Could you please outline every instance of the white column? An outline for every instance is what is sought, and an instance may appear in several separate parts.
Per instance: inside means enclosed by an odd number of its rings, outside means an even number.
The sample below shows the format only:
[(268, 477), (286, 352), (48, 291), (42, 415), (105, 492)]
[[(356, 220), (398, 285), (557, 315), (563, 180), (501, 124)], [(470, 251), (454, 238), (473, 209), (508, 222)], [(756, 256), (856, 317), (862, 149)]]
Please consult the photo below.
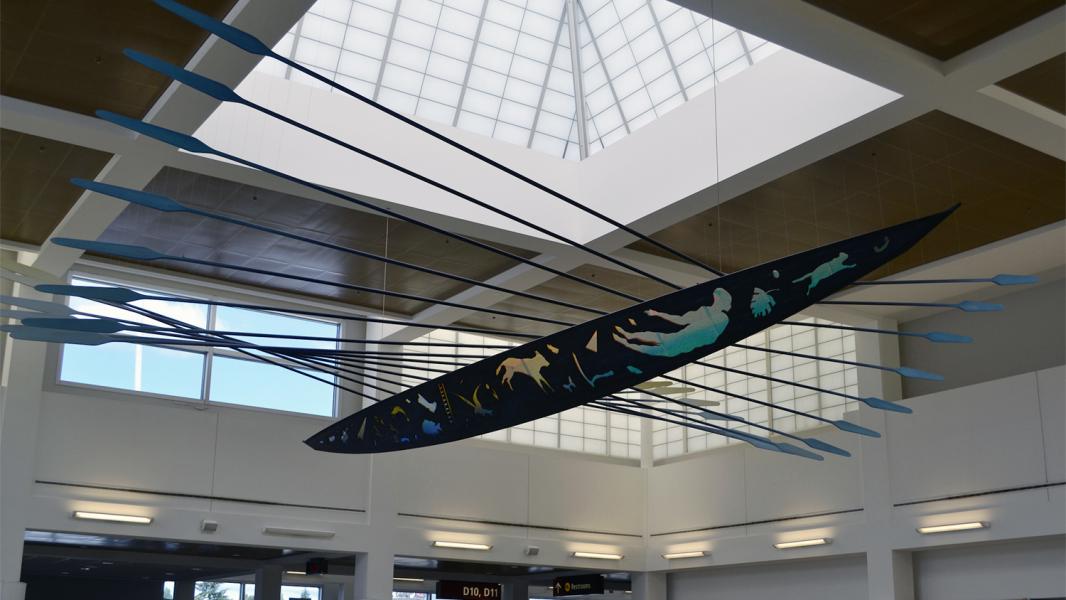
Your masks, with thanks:
[(281, 588), (283, 571), (283, 567), (279, 565), (264, 565), (257, 570), (255, 576), (255, 596), (256, 600), (281, 600)]
[(368, 553), (357, 555), (353, 580), (355, 600), (391, 600), (393, 587), (393, 563), (394, 559), (393, 540), (396, 524), (396, 513), (394, 507), (394, 491), (393, 480), (397, 477), (396, 458), (387, 454), (371, 455), (370, 498), (368, 513), (369, 535), (372, 541), (369, 545), (371, 549)]
[[(6, 392), (0, 404), (3, 409), (0, 413), (0, 597), (4, 600), (24, 600), (27, 587), (20, 580), (23, 554), (23, 540), (28, 521), (35, 475), (35, 455), (46, 354), (46, 344), (16, 340), (11, 340), (7, 358), (9, 370)], [(52, 298), (15, 284), (14, 291), (22, 297), (48, 300)]]
[(372, 551), (366, 554), (357, 555), (354, 577), (353, 594), (354, 600), (391, 600), (393, 585), (393, 553), (384, 551)]
[(667, 596), (667, 572), (646, 572), (631, 574), (632, 600), (666, 600)]
[(915, 600), (915, 583), (913, 569), (912, 553), (904, 551), (893, 550), (886, 545), (878, 545), (871, 548), (867, 554), (867, 564), (868, 596), (870, 600)]
[[(864, 512), (871, 532), (867, 554), (868, 599), (873, 600), (914, 600), (914, 580), (911, 553), (892, 550), (889, 539), (892, 523), (892, 502), (887, 441), (887, 413), (862, 405), (859, 412), (861, 424), (882, 433), (882, 438), (863, 437), (861, 443), (861, 468)], [(899, 367), (899, 345), (896, 336), (856, 333), (856, 360), (886, 366)], [(901, 400), (901, 384), (899, 375), (873, 369), (860, 368), (858, 374), (858, 396), (874, 396), (890, 401)], [(897, 322), (890, 320), (882, 319), (860, 324), (864, 327), (897, 330)]]
[(343, 587), (346, 587), (341, 584), (332, 583), (330, 584), (326, 584), (322, 586), (322, 600), (344, 600)]

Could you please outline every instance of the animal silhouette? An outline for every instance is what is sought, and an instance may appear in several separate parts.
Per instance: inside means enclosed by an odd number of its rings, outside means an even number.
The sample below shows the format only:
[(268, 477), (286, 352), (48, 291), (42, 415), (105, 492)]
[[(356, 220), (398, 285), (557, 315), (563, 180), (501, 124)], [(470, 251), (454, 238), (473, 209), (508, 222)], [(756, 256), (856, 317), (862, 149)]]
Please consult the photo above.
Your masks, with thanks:
[(811, 280), (806, 291), (807, 295), (823, 280), (842, 270), (853, 268), (857, 265), (851, 264), (845, 264), (849, 254), (841, 251), (838, 256), (818, 266), (809, 273), (797, 279), (793, 280), (793, 283), (798, 283), (806, 279)]
[(551, 364), (538, 350), (531, 358), (524, 358), (510, 357), (503, 360), (496, 370), (496, 375), (502, 375), (501, 382), (513, 390), (512, 379), (515, 374), (523, 374), (533, 379), (542, 391), (551, 391), (553, 388), (541, 374), (541, 370)]

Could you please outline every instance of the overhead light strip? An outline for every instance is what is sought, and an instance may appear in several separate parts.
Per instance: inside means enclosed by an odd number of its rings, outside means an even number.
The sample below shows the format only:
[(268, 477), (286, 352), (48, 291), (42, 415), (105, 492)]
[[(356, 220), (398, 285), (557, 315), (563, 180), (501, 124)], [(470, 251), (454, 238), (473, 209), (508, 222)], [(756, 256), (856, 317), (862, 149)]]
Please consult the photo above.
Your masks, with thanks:
[(459, 549), (470, 550), (487, 551), (493, 547), (488, 544), (434, 540), (432, 546), (440, 548)]
[(917, 531), (922, 534), (932, 534), (971, 530), (988, 528), (988, 523), (982, 522), (966, 522), (964, 523), (951, 524), (932, 526), (925, 526), (917, 528)]
[(668, 553), (660, 555), (667, 560), (682, 559), (703, 557), (709, 554), (705, 551), (688, 551), (684, 552)]
[(620, 554), (602, 553), (577, 551), (572, 554), (575, 558), (582, 558), (604, 560), (621, 560), (625, 556)]
[(402, 582), (421, 583), (425, 581), (425, 579), (421, 578), (397, 577), (393, 577), (394, 581)]
[(151, 517), (132, 515), (125, 515), (84, 511), (74, 511), (73, 517), (78, 519), (121, 523), (146, 525), (154, 522)]
[(780, 542), (773, 545), (775, 549), (789, 549), (825, 545), (829, 544), (832, 541), (828, 538), (815, 538), (813, 539), (802, 540), (787, 542)]

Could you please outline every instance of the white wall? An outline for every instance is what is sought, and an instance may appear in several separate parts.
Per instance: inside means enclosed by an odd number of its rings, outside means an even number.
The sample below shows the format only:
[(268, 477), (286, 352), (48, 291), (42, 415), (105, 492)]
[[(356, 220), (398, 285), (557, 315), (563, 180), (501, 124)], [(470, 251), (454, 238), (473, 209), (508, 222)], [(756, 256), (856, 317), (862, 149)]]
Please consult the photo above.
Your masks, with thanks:
[(776, 599), (803, 600), (852, 599), (866, 597), (866, 558), (860, 555), (818, 559), (799, 560), (737, 567), (725, 567), (671, 574), (668, 580), (669, 600), (767, 600)]
[(1062, 536), (1050, 536), (1044, 538), (987, 544), (962, 546), (918, 552), (914, 556), (917, 600), (1001, 600), (1007, 598), (1049, 598), (1066, 596), (1066, 539)]
[[(944, 375), (945, 381), (907, 380), (903, 382), (904, 397), (912, 397), (1052, 367), (1066, 363), (1066, 346), (1061, 335), (1049, 335), (1048, 332), (1066, 332), (1066, 281), (1060, 279), (1035, 286), (1025, 286), (1012, 293), (996, 297), (993, 301), (1004, 305), (1004, 311), (976, 314), (950, 310), (900, 324), (900, 330), (908, 332), (944, 331), (971, 336), (975, 343), (958, 345), (933, 344), (921, 338), (905, 337), (900, 339), (901, 363)], [(994, 273), (993, 266), (982, 266), (969, 272)], [(1061, 257), (1062, 251), (1060, 243), (1057, 253)]]
[[(871, 441), (888, 449), (884, 468), (867, 461), (858, 437), (831, 429), (806, 432), (852, 451), (853, 458), (830, 457), (819, 463), (735, 445), (647, 468), (611, 459), (475, 441), (372, 457), (322, 454), (307, 449), (300, 441), (327, 423), (324, 419), (217, 406), (200, 409), (178, 402), (48, 385), (42, 395), (34, 496), (29, 525), (38, 529), (370, 553), (385, 543), (395, 554), (603, 569), (603, 563), (573, 559), (575, 549), (625, 554), (615, 569), (673, 571), (671, 598), (724, 597), (748, 589), (750, 597), (774, 597), (787, 588), (793, 597), (861, 597), (870, 581), (862, 559), (877, 548), (905, 551), (1065, 534), (1066, 493), (1063, 482), (1064, 366), (907, 400), (915, 415), (889, 416), (884, 438)], [(150, 527), (80, 522), (70, 517), (76, 509), (155, 516)], [(966, 520), (990, 521), (990, 529), (940, 536), (920, 536), (916, 526)], [(262, 534), (264, 525), (336, 531), (333, 539), (310, 542)], [(430, 548), (433, 538), (492, 543), (491, 553), (475, 554)], [(887, 478), (892, 503), (868, 503), (864, 478)], [(831, 537), (831, 545), (790, 551), (774, 550), (772, 543), (811, 537)], [(667, 562), (660, 554), (691, 549), (710, 551), (705, 558)], [(206, 517), (220, 522), (218, 534), (201, 534), (198, 524)], [(522, 554), (527, 544), (542, 547), (536, 560)], [(865, 409), (848, 417), (866, 423), (873, 413)], [(947, 575), (929, 580), (928, 586), (951, 585)], [(983, 493), (1018, 487), (1029, 489), (1000, 493)], [(697, 596), (705, 588), (721, 596)]]
[(855, 509), (862, 507), (857, 437), (829, 428), (820, 428), (805, 434), (839, 446), (853, 453), (852, 459), (830, 456), (822, 462), (761, 451), (745, 444), (736, 444), (692, 458), (658, 466), (649, 473), (648, 494), (649, 533), (656, 534)]
[[(473, 441), (374, 457), (315, 452), (301, 442), (329, 422), (320, 418), (220, 406), (201, 409), (194, 404), (55, 385), (43, 394), (32, 527), (53, 530), (113, 532), (162, 538), (278, 546), (367, 551), (381, 539), (370, 526), (373, 515), (400, 514), (388, 535), (397, 543), (396, 552), (413, 555), (519, 562), (526, 560), (522, 551), (529, 542), (542, 546), (541, 563), (578, 564), (569, 554), (576, 550), (619, 552), (628, 556), (629, 568), (640, 566), (644, 499), (641, 468), (610, 459)], [(157, 521), (148, 527), (102, 525), (71, 519), (74, 509), (153, 516)], [(262, 528), (267, 525), (336, 531), (334, 539), (318, 542), (263, 535)], [(495, 547), (489, 555), (431, 549), (432, 539), (484, 540)], [(219, 534), (201, 535), (198, 525), (206, 517), (220, 522)], [(371, 494), (375, 485), (389, 491), (384, 496)]]
[(903, 402), (915, 411), (912, 415), (889, 415), (887, 433), (890, 461), (892, 498), (894, 503), (900, 503), (1065, 481), (1062, 475), (1063, 421), (1054, 417), (1062, 414), (1064, 367), (1034, 372), (909, 399)]

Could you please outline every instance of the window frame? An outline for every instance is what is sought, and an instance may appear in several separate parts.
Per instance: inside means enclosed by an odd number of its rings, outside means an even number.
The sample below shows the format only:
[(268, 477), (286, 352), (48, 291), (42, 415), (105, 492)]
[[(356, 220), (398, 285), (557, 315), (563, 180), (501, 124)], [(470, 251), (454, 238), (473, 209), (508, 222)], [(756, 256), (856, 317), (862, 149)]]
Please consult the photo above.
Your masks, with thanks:
[[(154, 399), (194, 406), (199, 410), (206, 410), (212, 407), (240, 409), (313, 418), (333, 421), (340, 416), (343, 391), (336, 387), (332, 388), (332, 414), (325, 415), (213, 400), (210, 395), (213, 358), (217, 356), (255, 362), (236, 351), (211, 347), (178, 347), (170, 349), (201, 355), (203, 359), (199, 398), (194, 398), (162, 393), (65, 380), (62, 375), (66, 344), (53, 344), (57, 349), (48, 353), (51, 388), (57, 391), (72, 388), (110, 397), (123, 397), (127, 399)], [(172, 283), (149, 277), (130, 277), (107, 270), (100, 270), (80, 265), (67, 274), (66, 281), (83, 280), (110, 285), (124, 286), (152, 293), (209, 301), (234, 301), (234, 295), (214, 292), (190, 291)], [(335, 325), (338, 337), (343, 337), (346, 321), (294, 315), (295, 318)], [(206, 310), (205, 328), (213, 329), (217, 321), (218, 306), (202, 305)], [(287, 361), (276, 359), (290, 366), (306, 369), (300, 365)], [(297, 304), (284, 301), (277, 304)], [(69, 298), (64, 302), (69, 305)]]

